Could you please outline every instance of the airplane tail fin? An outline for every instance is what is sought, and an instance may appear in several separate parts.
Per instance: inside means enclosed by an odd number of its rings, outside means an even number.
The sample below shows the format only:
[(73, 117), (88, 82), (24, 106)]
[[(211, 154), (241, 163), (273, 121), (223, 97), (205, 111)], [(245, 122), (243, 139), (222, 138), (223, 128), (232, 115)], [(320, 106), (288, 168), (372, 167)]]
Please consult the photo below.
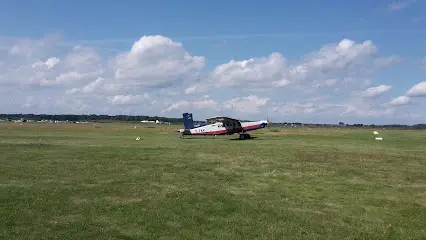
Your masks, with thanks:
[(193, 119), (192, 114), (193, 113), (183, 113), (184, 129), (193, 129), (194, 127)]

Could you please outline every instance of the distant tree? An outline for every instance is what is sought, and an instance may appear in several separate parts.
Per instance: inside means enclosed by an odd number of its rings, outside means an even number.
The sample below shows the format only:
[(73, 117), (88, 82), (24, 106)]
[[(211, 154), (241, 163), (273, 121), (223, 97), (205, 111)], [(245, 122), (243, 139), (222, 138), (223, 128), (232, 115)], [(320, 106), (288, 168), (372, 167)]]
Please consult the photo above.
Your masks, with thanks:
[(132, 122), (136, 121), (139, 122), (143, 120), (149, 120), (153, 121), (158, 120), (163, 122), (178, 123), (183, 123), (183, 118), (173, 118), (154, 116), (153, 117), (149, 116), (143, 116), (121, 115), (110, 116), (108, 115), (98, 115), (94, 114), (86, 115), (78, 115), (66, 114), (60, 115), (38, 114), (0, 114), (0, 119), (13, 120), (17, 120), (21, 119), (26, 120), (32, 120), (37, 121), (41, 120), (64, 121), (76, 122), (87, 121), (127, 121)]

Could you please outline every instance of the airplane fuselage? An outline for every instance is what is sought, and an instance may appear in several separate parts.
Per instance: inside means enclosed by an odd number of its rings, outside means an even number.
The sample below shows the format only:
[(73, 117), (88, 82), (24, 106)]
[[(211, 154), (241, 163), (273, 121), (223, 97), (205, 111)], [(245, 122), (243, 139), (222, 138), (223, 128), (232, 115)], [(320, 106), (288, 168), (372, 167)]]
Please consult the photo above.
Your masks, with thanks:
[(178, 131), (182, 133), (182, 135), (231, 135), (237, 133), (247, 132), (264, 128), (268, 123), (265, 119), (261, 121), (245, 122), (240, 122), (241, 127), (231, 123), (227, 124), (220, 122), (215, 123), (203, 126), (190, 129), (179, 129)]

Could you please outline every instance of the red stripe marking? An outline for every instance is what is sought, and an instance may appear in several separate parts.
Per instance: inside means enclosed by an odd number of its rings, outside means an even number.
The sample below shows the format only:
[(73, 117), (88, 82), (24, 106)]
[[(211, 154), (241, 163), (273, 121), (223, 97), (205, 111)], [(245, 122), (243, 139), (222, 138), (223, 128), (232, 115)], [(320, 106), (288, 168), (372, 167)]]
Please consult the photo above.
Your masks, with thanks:
[[(237, 133), (236, 129), (231, 129), (227, 130), (221, 130), (215, 131), (201, 132), (191, 133), (191, 135), (219, 135), (229, 133)], [(246, 126), (242, 128), (245, 130), (252, 130), (260, 128), (260, 125), (250, 125), (252, 126)]]

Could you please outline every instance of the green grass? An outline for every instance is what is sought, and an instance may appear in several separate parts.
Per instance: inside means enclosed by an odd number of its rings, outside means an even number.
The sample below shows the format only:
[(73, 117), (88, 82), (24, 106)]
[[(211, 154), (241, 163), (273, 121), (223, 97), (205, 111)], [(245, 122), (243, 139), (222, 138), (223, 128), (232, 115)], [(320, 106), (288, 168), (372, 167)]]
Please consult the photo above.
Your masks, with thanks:
[[(179, 138), (179, 133), (174, 132), (179, 126), (158, 126), (119, 124), (76, 125), (2, 124), (0, 128), (0, 239), (426, 239), (426, 131), (378, 130), (384, 141), (374, 141), (371, 130), (325, 129), (265, 129), (253, 133), (256, 139), (241, 141), (232, 141), (238, 136)], [(137, 136), (142, 138), (135, 142)]]

